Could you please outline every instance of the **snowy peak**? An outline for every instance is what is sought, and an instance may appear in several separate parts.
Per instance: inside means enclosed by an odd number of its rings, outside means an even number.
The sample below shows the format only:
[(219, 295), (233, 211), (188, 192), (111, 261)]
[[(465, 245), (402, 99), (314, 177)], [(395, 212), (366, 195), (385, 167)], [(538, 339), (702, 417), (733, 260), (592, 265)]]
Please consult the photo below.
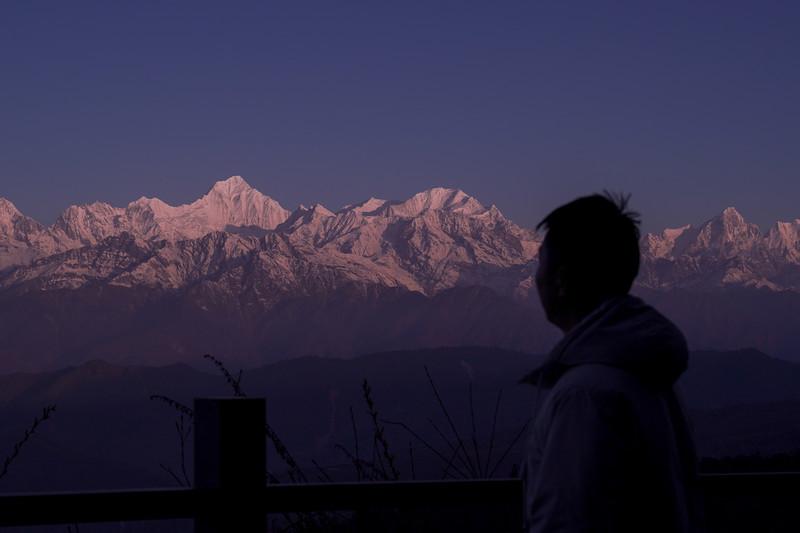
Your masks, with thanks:
[(416, 217), (427, 211), (445, 211), (453, 213), (460, 213), (466, 215), (477, 215), (485, 212), (486, 208), (475, 199), (460, 190), (437, 187), (416, 194), (404, 202), (388, 204), (387, 214), (404, 217)]
[(645, 236), (642, 241), (642, 252), (647, 256), (654, 258), (666, 258), (674, 256), (677, 251), (679, 240), (684, 240), (694, 227), (690, 225), (686, 225), (678, 228), (668, 228), (657, 234), (650, 233)]
[(238, 194), (249, 191), (254, 189), (240, 176), (232, 176), (226, 179), (216, 182), (209, 191), (209, 194), (215, 192), (222, 195), (232, 196)]
[(369, 199), (359, 203), (345, 206), (340, 212), (353, 212), (366, 215), (372, 214), (377, 211), (387, 203), (386, 200), (370, 197)]
[(100, 202), (78, 206), (72, 205), (60, 215), (51, 229), (60, 236), (84, 245), (94, 244), (108, 237), (119, 234), (130, 229), (126, 218), (124, 209), (115, 208), (108, 204)]
[(321, 204), (317, 203), (312, 206), (310, 210), (315, 216), (324, 217), (328, 217), (335, 216), (334, 213)]
[(0, 238), (13, 236), (15, 227), (15, 222), (23, 216), (13, 203), (0, 196)]
[(730, 207), (698, 227), (687, 226), (674, 230), (666, 230), (660, 234), (649, 234), (642, 241), (643, 268), (638, 283), (643, 286), (662, 289), (675, 288), (742, 286), (782, 290), (788, 289), (800, 291), (800, 221), (775, 223), (767, 233), (763, 235), (757, 225), (749, 223), (735, 208)]
[(41, 237), (45, 229), (41, 224), (21, 213), (12, 202), (4, 198), (0, 198), (0, 271), (10, 266), (28, 263), (38, 255), (32, 243)]
[(14, 234), (15, 222), (23, 216), (13, 203), (0, 196), (0, 236), (10, 236)]
[(724, 255), (728, 257), (741, 253), (751, 251), (761, 237), (761, 232), (757, 225), (747, 223), (742, 215), (734, 207), (727, 207), (721, 214), (704, 224), (701, 229), (696, 241), (697, 247), (719, 251)]
[(777, 222), (771, 227), (766, 236), (767, 248), (771, 254), (796, 262), (800, 262), (800, 218), (790, 222)]
[(293, 231), (303, 226), (307, 226), (311, 232), (316, 232), (320, 230), (320, 223), (326, 219), (338, 216), (317, 202), (309, 208), (301, 204), (277, 227), (278, 230), (289, 231)]
[(749, 224), (737, 209), (733, 207), (727, 207), (717, 216), (708, 221), (704, 226), (709, 227), (721, 228), (725, 232), (723, 237), (730, 238), (735, 238), (740, 235), (747, 234), (753, 229), (760, 231), (757, 226), (753, 224)]
[(289, 214), (278, 202), (254, 189), (241, 176), (233, 176), (227, 179), (217, 182), (204, 196), (192, 203), (178, 206), (172, 206), (156, 198), (147, 198), (143, 197), (129, 205), (126, 212), (135, 233), (149, 239), (185, 240), (198, 238), (215, 231), (224, 231), (229, 228), (246, 227), (255, 227), (263, 229), (273, 229), (288, 218)]
[(31, 237), (43, 231), (44, 227), (36, 221), (20, 212), (12, 202), (4, 198), (0, 197), (0, 239), (5, 240), (10, 240), (27, 241)]
[(16, 217), (22, 216), (22, 214), (16, 207), (12, 202), (0, 196), (0, 224), (4, 221), (10, 221)]
[(241, 176), (234, 176), (216, 183), (208, 193), (199, 200), (188, 206), (188, 211), (193, 211), (199, 218), (204, 218), (213, 230), (220, 231), (229, 226), (254, 226), (265, 229), (273, 229), (286, 220), (290, 213), (276, 201), (253, 188)]
[(674, 259), (683, 255), (693, 257), (712, 257), (716, 260), (726, 259), (740, 255), (752, 253), (757, 250), (762, 243), (763, 237), (757, 225), (748, 223), (734, 207), (728, 207), (718, 215), (698, 226), (687, 225), (676, 228), (668, 228), (657, 234), (647, 234), (642, 240), (642, 251), (645, 257), (651, 259)]
[(735, 207), (730, 206), (725, 208), (719, 216), (721, 218), (731, 223), (736, 223), (740, 224), (745, 222), (743, 217)]

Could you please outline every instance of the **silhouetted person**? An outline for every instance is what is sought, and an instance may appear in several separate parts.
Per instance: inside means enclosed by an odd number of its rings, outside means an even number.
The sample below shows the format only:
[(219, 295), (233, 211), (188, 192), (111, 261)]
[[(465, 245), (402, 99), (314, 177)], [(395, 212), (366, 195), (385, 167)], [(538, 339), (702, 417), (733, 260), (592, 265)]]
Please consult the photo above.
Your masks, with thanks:
[(695, 452), (685, 416), (672, 386), (687, 367), (688, 353), (685, 338), (674, 324), (638, 298), (628, 295), (640, 264), (638, 214), (627, 211), (627, 198), (616, 199), (607, 194), (582, 197), (555, 210), (537, 226), (548, 230), (540, 250), (536, 284), (547, 318), (565, 333), (542, 365), (523, 380), (538, 387), (534, 423), (528, 445), (525, 468), (527, 528), (530, 533), (574, 532), (683, 532), (696, 530), (696, 507), (691, 496), (695, 473)]

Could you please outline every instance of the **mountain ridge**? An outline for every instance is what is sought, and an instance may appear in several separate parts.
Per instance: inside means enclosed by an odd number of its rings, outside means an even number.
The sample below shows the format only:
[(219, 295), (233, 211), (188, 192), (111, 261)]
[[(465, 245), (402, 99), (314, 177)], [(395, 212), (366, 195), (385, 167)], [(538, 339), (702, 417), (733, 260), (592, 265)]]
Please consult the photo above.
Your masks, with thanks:
[(431, 188), (400, 203), (373, 199), (334, 212), (319, 204), (289, 211), (248, 185), (243, 178), (235, 176), (216, 183), (200, 200), (174, 208), (157, 199), (141, 198), (123, 209), (100, 203), (69, 207), (51, 228), (37, 228), (37, 238), (27, 254), (5, 260), (6, 272), (0, 275), (0, 289), (36, 281), (38, 289), (79, 288), (93, 281), (126, 286), (141, 285), (180, 288), (198, 280), (195, 274), (210, 262), (239, 268), (242, 256), (248, 254), (250, 266), (279, 286), (306, 286), (310, 274), (331, 288), (344, 282), (362, 282), (403, 287), (428, 294), (458, 285), (459, 280), (473, 278), (482, 265), (489, 265), (498, 270), (531, 262), (538, 248), (537, 235), (506, 220), (494, 206), (487, 209), (472, 197), (457, 189)]
[[(232, 258), (260, 249), (265, 254), (287, 254), (282, 261), (266, 261), (290, 278), (290, 264), (298, 260), (321, 265), (332, 271), (331, 275), (350, 280), (358, 278), (430, 294), (459, 284), (474, 283), (492, 286), (521, 299), (529, 299), (541, 236), (506, 219), (494, 204), (488, 208), (462, 190), (434, 187), (398, 202), (371, 198), (333, 211), (320, 204), (288, 210), (272, 198), (254, 189), (239, 175), (216, 182), (205, 195), (191, 203), (172, 206), (156, 198), (139, 198), (123, 208), (100, 202), (68, 207), (49, 228), (22, 214), (9, 200), (0, 198), (0, 289), (37, 276), (67, 268), (77, 274), (64, 283), (55, 278), (39, 285), (48, 288), (81, 286), (78, 263), (63, 264), (64, 258), (86, 257), (86, 280), (153, 285), (168, 279), (164, 287), (181, 287), (195, 278), (178, 274), (190, 271), (192, 258), (180, 259), (185, 241), (196, 241), (195, 250), (204, 243), (224, 243), (222, 248), (198, 251), (199, 257), (232, 254)], [(700, 225), (689, 224), (642, 236), (642, 268), (638, 286), (658, 290), (736, 286), (800, 291), (800, 220), (775, 222), (766, 233), (747, 221), (734, 207), (729, 207)], [(143, 274), (98, 276), (91, 265), (105, 265), (114, 245), (126, 242), (121, 236), (128, 233), (144, 249), (150, 250), (164, 271), (154, 272), (149, 280)], [(499, 283), (483, 273), (506, 269), (506, 279)], [(207, 239), (213, 233), (236, 235), (236, 239)], [(94, 252), (72, 252), (86, 247), (93, 248)], [(140, 270), (158, 270), (153, 264)], [(56, 263), (43, 268), (39, 263)]]

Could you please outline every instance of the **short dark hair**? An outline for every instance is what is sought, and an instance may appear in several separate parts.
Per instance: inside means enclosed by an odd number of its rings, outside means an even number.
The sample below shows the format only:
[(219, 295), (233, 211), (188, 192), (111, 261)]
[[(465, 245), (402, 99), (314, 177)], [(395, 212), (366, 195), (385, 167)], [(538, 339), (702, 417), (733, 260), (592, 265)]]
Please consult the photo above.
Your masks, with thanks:
[(604, 193), (581, 197), (554, 210), (537, 225), (537, 230), (543, 228), (547, 230), (546, 240), (549, 252), (553, 251), (555, 263), (569, 267), (578, 276), (583, 287), (589, 287), (592, 292), (607, 294), (628, 294), (640, 268), (639, 229), (639, 214), (628, 209), (630, 195), (615, 195), (606, 191)]

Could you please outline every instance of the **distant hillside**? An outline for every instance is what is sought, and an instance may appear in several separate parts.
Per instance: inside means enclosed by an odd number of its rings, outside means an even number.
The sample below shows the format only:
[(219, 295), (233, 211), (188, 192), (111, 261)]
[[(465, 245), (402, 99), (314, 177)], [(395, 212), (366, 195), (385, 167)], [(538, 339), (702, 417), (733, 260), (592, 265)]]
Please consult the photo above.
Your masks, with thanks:
[(769, 403), (790, 400), (800, 400), (800, 364), (774, 358), (754, 349), (734, 351), (708, 351), (692, 352), (689, 369), (680, 382), (687, 403), (694, 409), (711, 409), (741, 405)]
[[(445, 348), (375, 354), (348, 360), (311, 357), (288, 360), (244, 372), (242, 386), (250, 395), (267, 397), (268, 419), (303, 465), (316, 460), (338, 475), (353, 475), (337, 443), (352, 449), (354, 444), (349, 408), (355, 412), (361, 450), (372, 450), (371, 429), (361, 394), (362, 379), (368, 378), (381, 417), (407, 423), (437, 447), (445, 446), (430, 421), (447, 430), (424, 370), (427, 366), (460, 431), (470, 434), (469, 386), (472, 382), (479, 441), (485, 454), (498, 390), (503, 390), (496, 440), (495, 459), (530, 415), (535, 389), (516, 381), (542, 358), (519, 352), (481, 348)], [(172, 482), (158, 464), (175, 464), (178, 454), (172, 409), (148, 398), (153, 394), (165, 394), (188, 404), (195, 396), (217, 396), (231, 393), (210, 364), (207, 372), (183, 365), (160, 367), (127, 367), (96, 361), (50, 373), (0, 375), (0, 453), (9, 448), (44, 404), (57, 403), (58, 411), (41, 429), (0, 484), (0, 490), (11, 491), (169, 486)], [(790, 450), (800, 441), (800, 365), (775, 359), (753, 350), (733, 352), (700, 352), (692, 355), (691, 366), (681, 384), (695, 424), (702, 454), (738, 454), (761, 450), (769, 453)], [(441, 463), (404, 431), (388, 426), (389, 438), (404, 472), (409, 471), (408, 443), (414, 444), (418, 475), (441, 476)], [(506, 476), (521, 457), (521, 448), (516, 448), (497, 470)], [(272, 453), (269, 467), (279, 473), (284, 467)]]

